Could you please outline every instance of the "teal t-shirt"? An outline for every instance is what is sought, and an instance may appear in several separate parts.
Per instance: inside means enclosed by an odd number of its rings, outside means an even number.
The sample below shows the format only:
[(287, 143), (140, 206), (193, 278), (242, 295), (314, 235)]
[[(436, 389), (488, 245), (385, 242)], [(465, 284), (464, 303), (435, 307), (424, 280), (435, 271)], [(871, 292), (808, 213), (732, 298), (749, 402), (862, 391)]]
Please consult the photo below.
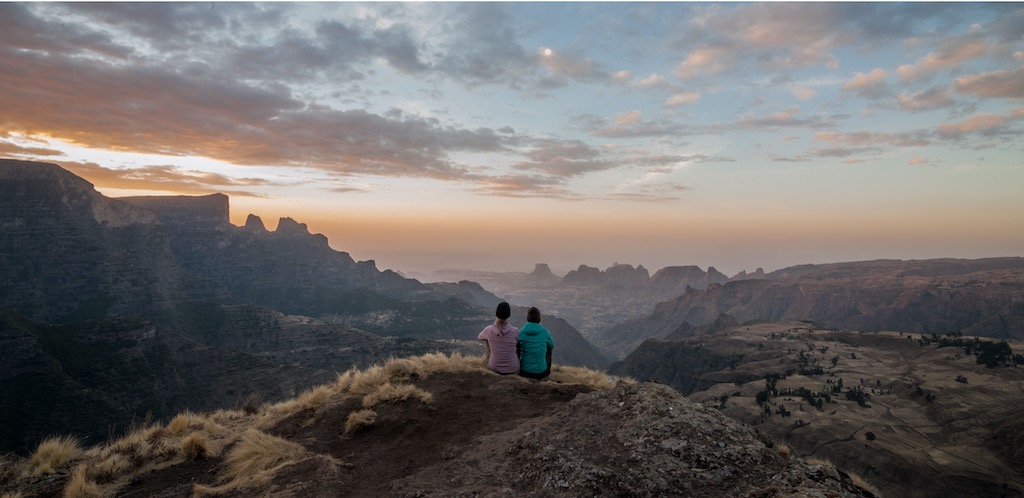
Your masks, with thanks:
[(530, 373), (542, 373), (549, 369), (546, 356), (549, 347), (553, 350), (554, 344), (551, 336), (547, 329), (537, 323), (532, 322), (528, 322), (520, 329), (519, 340), (520, 358), (521, 370)]

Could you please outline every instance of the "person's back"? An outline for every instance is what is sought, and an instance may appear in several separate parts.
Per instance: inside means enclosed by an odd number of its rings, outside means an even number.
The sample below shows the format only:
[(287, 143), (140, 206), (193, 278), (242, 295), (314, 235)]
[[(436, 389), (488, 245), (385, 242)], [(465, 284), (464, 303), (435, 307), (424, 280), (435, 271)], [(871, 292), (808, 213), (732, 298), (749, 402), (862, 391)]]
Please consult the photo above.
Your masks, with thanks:
[(496, 321), (484, 328), (478, 336), (478, 340), (485, 342), (487, 346), (487, 357), (486, 362), (489, 369), (501, 374), (513, 374), (519, 372), (520, 364), (517, 354), (517, 347), (520, 330), (506, 322), (510, 314), (510, 307), (507, 303), (503, 302), (498, 305), (496, 312)]
[(535, 307), (529, 309), (527, 316), (528, 322), (519, 330), (518, 353), (520, 364), (520, 375), (531, 378), (541, 379), (546, 377), (550, 374), (551, 364), (551, 357), (554, 345), (552, 337), (546, 328), (540, 325), (540, 311)]

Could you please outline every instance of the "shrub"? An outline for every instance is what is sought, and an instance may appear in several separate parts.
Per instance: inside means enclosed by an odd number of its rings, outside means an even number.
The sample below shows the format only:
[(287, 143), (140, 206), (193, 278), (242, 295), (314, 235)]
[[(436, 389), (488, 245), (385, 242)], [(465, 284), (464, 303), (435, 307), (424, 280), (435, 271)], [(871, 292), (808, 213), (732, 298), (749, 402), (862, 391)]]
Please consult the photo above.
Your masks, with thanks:
[(868, 441), (872, 441), (876, 440), (876, 436), (872, 431), (871, 433), (870, 431), (865, 433), (865, 437)]

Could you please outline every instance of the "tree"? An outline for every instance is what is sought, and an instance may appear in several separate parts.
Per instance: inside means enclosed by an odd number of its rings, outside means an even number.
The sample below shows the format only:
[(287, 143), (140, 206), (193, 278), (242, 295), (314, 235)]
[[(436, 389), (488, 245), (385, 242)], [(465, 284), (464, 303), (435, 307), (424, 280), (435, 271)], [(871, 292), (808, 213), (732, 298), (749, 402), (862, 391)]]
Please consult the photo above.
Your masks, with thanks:
[(963, 375), (959, 375), (955, 378), (956, 382), (963, 384), (967, 384), (968, 383), (968, 379), (964, 376)]
[(865, 436), (868, 441), (873, 441), (876, 439), (876, 435), (872, 432), (869, 431), (865, 433)]

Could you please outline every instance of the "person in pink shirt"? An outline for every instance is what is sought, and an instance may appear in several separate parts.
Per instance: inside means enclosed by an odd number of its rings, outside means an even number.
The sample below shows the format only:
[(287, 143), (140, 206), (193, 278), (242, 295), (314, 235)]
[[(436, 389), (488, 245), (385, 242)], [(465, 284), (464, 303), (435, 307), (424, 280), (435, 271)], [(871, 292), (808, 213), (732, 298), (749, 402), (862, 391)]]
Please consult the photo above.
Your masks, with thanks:
[(508, 323), (511, 312), (510, 305), (506, 302), (502, 302), (497, 305), (495, 322), (484, 328), (478, 336), (478, 340), (485, 342), (487, 349), (487, 367), (500, 374), (506, 375), (518, 373), (520, 365), (516, 350), (519, 337), (519, 329)]

